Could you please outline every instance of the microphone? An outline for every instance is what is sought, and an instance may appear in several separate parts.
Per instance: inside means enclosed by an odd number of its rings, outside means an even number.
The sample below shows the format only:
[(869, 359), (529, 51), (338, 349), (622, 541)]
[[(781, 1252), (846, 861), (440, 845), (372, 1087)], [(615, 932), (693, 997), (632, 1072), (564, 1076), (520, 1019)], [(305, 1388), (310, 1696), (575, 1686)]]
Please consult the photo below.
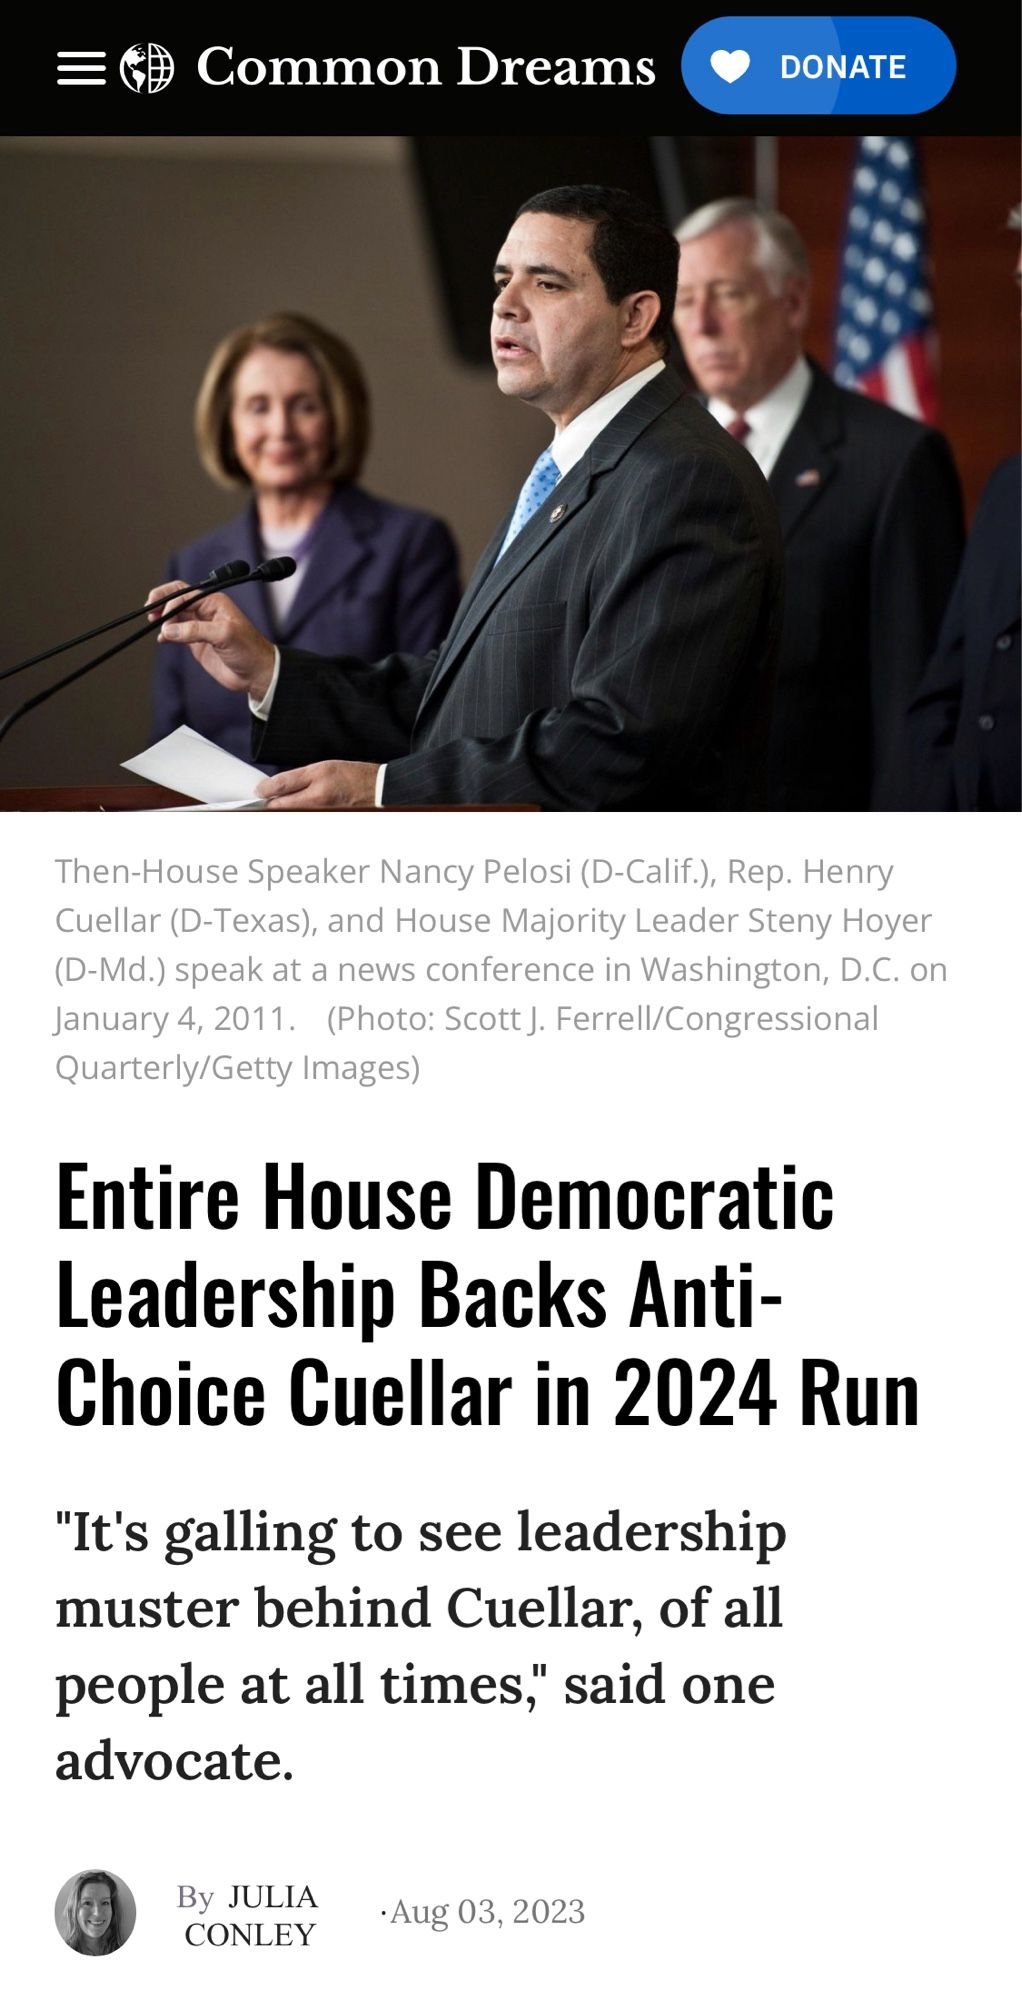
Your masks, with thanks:
[(203, 590), (207, 586), (217, 586), (246, 580), (251, 573), (249, 564), (244, 559), (236, 559), (215, 568), (193, 588)]
[(244, 580), (251, 582), (275, 582), (291, 576), (296, 571), (297, 565), (295, 559), (289, 556), (281, 556), (264, 560), (256, 569), (250, 571)]
[[(61, 653), (145, 614), (148, 607), (144, 605), (121, 616), (26, 659), (0, 672), (0, 680), (4, 680)], [(188, 587), (205, 595), (217, 588), (261, 576), (261, 571), (250, 572), (248, 562), (237, 559), (217, 567), (198, 583)], [(289, 569), (274, 575), (292, 573)], [(289, 558), (277, 559), (290, 562)]]
[[(171, 600), (170, 607), (136, 631), (27, 700), (0, 721), (0, 741), (17, 721), (58, 692), (141, 639), (152, 636), (162, 624), (179, 617), (219, 587), (230, 587), (253, 580), (260, 574), (259, 570), (251, 572), (247, 563), (235, 562), (214, 571), (204, 584), (197, 587), (187, 586), (193, 594), (179, 596)], [(271, 569), (273, 577), (290, 574), (296, 565), (290, 557), (274, 558), (260, 568), (264, 570)], [(227, 569), (244, 573), (228, 578), (223, 574)]]

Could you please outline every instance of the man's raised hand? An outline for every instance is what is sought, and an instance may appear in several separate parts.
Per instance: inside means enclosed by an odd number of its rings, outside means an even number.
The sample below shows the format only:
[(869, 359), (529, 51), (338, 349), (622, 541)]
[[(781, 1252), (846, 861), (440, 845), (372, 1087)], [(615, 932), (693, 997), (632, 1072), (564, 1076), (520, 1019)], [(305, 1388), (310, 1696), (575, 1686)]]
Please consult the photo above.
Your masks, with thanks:
[[(187, 645), (201, 666), (217, 681), (233, 691), (244, 692), (257, 702), (265, 695), (273, 675), (275, 650), (271, 642), (258, 632), (230, 596), (215, 593), (195, 603), (181, 620), (173, 620), (159, 629), (159, 640)], [(147, 599), (151, 618), (158, 615), (166, 600), (192, 593), (192, 587), (178, 580), (154, 588)]]

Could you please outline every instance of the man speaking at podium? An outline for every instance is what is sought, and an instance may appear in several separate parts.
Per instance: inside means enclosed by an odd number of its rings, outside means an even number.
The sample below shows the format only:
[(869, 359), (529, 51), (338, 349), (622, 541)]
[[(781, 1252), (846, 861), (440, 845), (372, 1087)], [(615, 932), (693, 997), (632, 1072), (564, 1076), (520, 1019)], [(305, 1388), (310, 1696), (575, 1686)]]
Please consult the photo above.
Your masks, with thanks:
[(752, 461), (684, 391), (664, 364), (676, 284), (677, 248), (671, 233), (642, 202), (620, 190), (580, 185), (546, 191), (523, 204), (497, 257), (491, 341), (499, 388), (549, 416), (555, 433), (480, 560), (444, 645), (427, 659), (396, 654), (376, 664), (273, 649), (229, 598), (212, 596), (163, 636), (187, 645), (216, 680), (250, 695), (258, 761), (294, 767), (258, 787), (274, 808), (323, 810), (385, 805), (531, 804), (562, 810), (743, 807), (760, 804), (769, 675), (780, 605), (781, 547), (767, 486)]

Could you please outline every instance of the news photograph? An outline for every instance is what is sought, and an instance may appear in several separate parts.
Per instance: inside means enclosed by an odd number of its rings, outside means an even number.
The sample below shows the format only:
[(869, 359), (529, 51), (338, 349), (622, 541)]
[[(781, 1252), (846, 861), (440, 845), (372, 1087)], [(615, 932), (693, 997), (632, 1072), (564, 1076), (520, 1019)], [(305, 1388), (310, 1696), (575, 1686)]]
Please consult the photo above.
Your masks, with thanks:
[[(487, 138), (119, 138), (7, 143), (6, 267), (23, 275), (13, 297), (7, 543), (17, 551), (4, 638), (5, 685), (0, 804), (152, 805), (151, 783), (209, 803), (305, 810), (414, 806), (605, 810), (1018, 811), (1018, 162), (1011, 138), (715, 135), (704, 139), (520, 139), (498, 152)], [(146, 632), (145, 599), (172, 582), (208, 585), (191, 609), (163, 609), (163, 630)]]
[(930, 17), (689, 16), (660, 28), (238, 25), (36, 25), (1, 78), (8, 384), (0, 707), (4, 1293), (10, 1347), (2, 1461), (11, 1541), (7, 1878), (21, 1884), (9, 1962), (14, 1991), (63, 1997), (97, 1956), (110, 1991), (439, 2000), (695, 1995), (701, 2000), (949, 2000), (1009, 1993), (1017, 1975), (1017, 1300), (1020, 941), (1020, 182), (1014, 37), (940, 11)]

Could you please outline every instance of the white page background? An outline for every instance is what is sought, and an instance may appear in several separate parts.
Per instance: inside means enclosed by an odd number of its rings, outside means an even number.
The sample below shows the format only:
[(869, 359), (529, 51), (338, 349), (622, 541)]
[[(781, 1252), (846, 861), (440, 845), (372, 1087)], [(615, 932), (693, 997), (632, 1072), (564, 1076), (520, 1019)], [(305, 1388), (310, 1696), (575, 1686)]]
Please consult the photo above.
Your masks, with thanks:
[[(1018, 1359), (1009, 1280), (1017, 1234), (1012, 1079), (1018, 1001), (1012, 824), (994, 820), (395, 817), (171, 821), (127, 816), (7, 819), (2, 826), (9, 945), (6, 995), (9, 1538), (13, 1553), (7, 1713), (21, 1907), (14, 1956), (29, 1989), (61, 1993), (80, 1977), (49, 1916), (60, 1883), (93, 1864), (126, 1878), (139, 1905), (135, 1935), (98, 1976), (110, 1991), (270, 1992), (486, 1995), (687, 1991), (706, 1997), (987, 1993), (1006, 1989), (1015, 1788), (1008, 1774), (1016, 1569), (1011, 1513)], [(686, 853), (897, 864), (881, 907), (935, 911), (928, 936), (882, 950), (949, 963), (947, 985), (885, 989), (878, 1035), (420, 1036), (416, 1087), (128, 1084), (71, 1088), (53, 1076), (55, 1006), (82, 1003), (53, 983), (59, 951), (138, 951), (139, 940), (58, 938), (54, 910), (89, 900), (57, 884), (52, 857), (379, 856), (434, 860)], [(506, 1160), (524, 1178), (750, 1178), (762, 1163), (834, 1184), (835, 1224), (816, 1235), (476, 1233), (471, 1207), (476, 1158)], [(55, 1263), (63, 1254), (87, 1277), (174, 1274), (188, 1255), (208, 1274), (292, 1273), (304, 1257), (391, 1276), (409, 1310), (371, 1349), (345, 1332), (59, 1330)], [(623, 1304), (642, 1256), (686, 1275), (751, 1258), (759, 1289), (785, 1297), (749, 1331), (629, 1332), (623, 1316), (594, 1331), (419, 1331), (414, 1271), (426, 1256), (448, 1257), (465, 1276), (527, 1274), (546, 1256), (561, 1273), (598, 1273)], [(443, 1353), (451, 1373), (514, 1374), (517, 1395), (500, 1430), (297, 1428), (287, 1414), (287, 1373), (299, 1353), (321, 1354), (335, 1373), (403, 1372), (409, 1355)], [(114, 1355), (125, 1372), (256, 1373), (265, 1381), (269, 1413), (259, 1429), (68, 1429), (55, 1413), (58, 1361), (74, 1353)], [(442, 1233), (262, 1236), (259, 1201), (263, 1159), (305, 1159), (308, 1178), (448, 1179), (463, 1223)], [(243, 1222), (231, 1235), (57, 1234), (56, 1161), (86, 1159), (95, 1178), (124, 1178), (137, 1161), (240, 1184)], [(634, 1353), (774, 1359), (771, 1426), (614, 1428), (614, 1365)], [(765, 1569), (743, 1554), (520, 1556), (514, 1546), (516, 1509), (554, 1520), (739, 1518), (783, 1521), (788, 1544)], [(300, 1699), (305, 1675), (353, 1660), (467, 1675), (549, 1669), (535, 1712), (497, 1707), (313, 1707)], [(248, 1746), (279, 1749), (291, 1783), (55, 1782), (59, 1749)], [(313, 1567), (299, 1555), (205, 1557), (171, 1569), (161, 1559), (163, 1521), (263, 1506), (271, 1518), (339, 1518), (336, 1562)], [(459, 1583), (518, 1600), (573, 1581), (585, 1595), (634, 1597), (643, 1632), (453, 1631), (442, 1608)], [(799, 1360), (830, 1355), (848, 1371), (917, 1377), (917, 1429), (804, 1429), (798, 1417)], [(431, 1632), (255, 1631), (249, 1607), (258, 1581), (279, 1597), (431, 1591)], [(229, 1682), (223, 1707), (172, 1708), (160, 1722), (115, 1703), (55, 1719), (54, 1673), (174, 1672), (185, 1659)], [(57, 1595), (161, 1595), (242, 1597), (233, 1630), (55, 1633)], [(178, 1884), (216, 1892), (208, 1919), (316, 1919), (309, 1948), (187, 1948)], [(663, 1661), (667, 1706), (567, 1707), (558, 1694), (563, 1673), (613, 1671)], [(527, 1392), (538, 1354), (593, 1385), (589, 1428), (537, 1430)], [(58, 1508), (149, 1521), (149, 1553), (76, 1556)], [(497, 1520), (508, 1531), (500, 1554), (419, 1555), (415, 1530), (422, 1519)], [(686, 1673), (771, 1674), (770, 1706), (691, 1706), (678, 1695)], [(782, 1587), (781, 1630), (724, 1632), (719, 1608), (762, 1583)], [(815, 992), (704, 988), (666, 995), (698, 1007), (825, 1004)], [(229, 1912), (230, 1884), (310, 1885), (316, 1909)], [(346, 1526), (357, 1514), (401, 1522), (406, 1546), (385, 1558), (350, 1554)], [(237, 1677), (281, 1665), (290, 1674), (288, 1707), (238, 1707)], [(516, 1898), (583, 1898), (584, 1924), (512, 1924)], [(708, 1629), (664, 1630), (657, 1606), (712, 1583)], [(444, 1932), (388, 1921), (398, 1901), (449, 1906)], [(709, 941), (745, 956), (810, 956), (808, 940)], [(323, 956), (408, 955), (406, 943), (334, 938)], [(459, 1924), (459, 1899), (491, 1897), (503, 1927)], [(415, 1037), (363, 1036), (353, 1052), (398, 1059)], [(88, 1057), (139, 1051), (132, 1037), (69, 1043)], [(141, 1005), (130, 988), (92, 987), (90, 1007)], [(521, 996), (483, 989), (437, 996), (490, 1007)], [(532, 1000), (607, 1002), (567, 988)], [(223, 1037), (238, 1056), (276, 1043)], [(395, 999), (378, 988), (353, 997), (378, 1008)], [(656, 949), (694, 954), (697, 941), (666, 939)], [(457, 891), (439, 891), (431, 907), (465, 906)]]

